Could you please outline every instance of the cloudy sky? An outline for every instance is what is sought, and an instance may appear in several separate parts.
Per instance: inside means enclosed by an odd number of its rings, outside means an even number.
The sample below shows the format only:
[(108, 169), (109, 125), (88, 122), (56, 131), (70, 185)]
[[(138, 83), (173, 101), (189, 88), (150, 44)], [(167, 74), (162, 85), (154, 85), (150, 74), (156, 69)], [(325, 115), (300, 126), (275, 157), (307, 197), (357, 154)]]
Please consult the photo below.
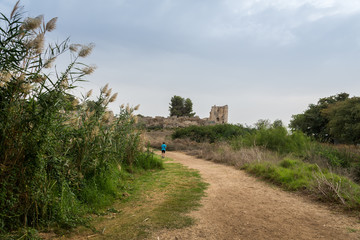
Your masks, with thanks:
[[(230, 123), (254, 124), (258, 119), (281, 120), (287, 125), (292, 115), (303, 112), (310, 103), (316, 103), (319, 98), (346, 92), (353, 96), (360, 96), (360, 1), (356, 0), (106, 0), (100, 1), (86, 0), (23, 0), (25, 15), (33, 17), (43, 13), (48, 21), (53, 17), (58, 17), (57, 30), (51, 33), (50, 38), (59, 41), (69, 36), (72, 43), (95, 43), (96, 46), (90, 58), (86, 59), (86, 63), (97, 65), (97, 71), (88, 78), (89, 82), (83, 86), (83, 92), (91, 88), (95, 90), (108, 83), (119, 94), (118, 101), (111, 106), (117, 113), (120, 103), (141, 104), (139, 114), (151, 116), (167, 116), (169, 103), (172, 96), (177, 95), (192, 99), (195, 112), (201, 117), (208, 117), (212, 105), (229, 105), (229, 119)], [(16, 0), (0, 0), (0, 12), (10, 13)]]

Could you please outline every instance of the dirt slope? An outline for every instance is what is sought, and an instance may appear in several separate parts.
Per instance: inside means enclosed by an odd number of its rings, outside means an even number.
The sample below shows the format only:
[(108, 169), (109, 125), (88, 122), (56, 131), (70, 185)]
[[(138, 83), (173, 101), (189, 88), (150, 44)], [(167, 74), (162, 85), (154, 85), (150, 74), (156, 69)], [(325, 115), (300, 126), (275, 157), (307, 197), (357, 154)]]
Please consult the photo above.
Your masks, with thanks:
[(191, 168), (199, 170), (205, 181), (210, 184), (206, 196), (202, 201), (203, 206), (197, 211), (190, 214), (197, 219), (197, 224), (189, 228), (169, 231), (162, 231), (153, 234), (149, 239), (232, 239), (306, 239), (360, 239), (360, 226), (359, 219), (350, 217), (334, 211), (325, 206), (271, 186), (248, 175), (244, 171), (240, 171), (230, 167), (195, 158), (178, 152), (168, 152), (167, 156)]

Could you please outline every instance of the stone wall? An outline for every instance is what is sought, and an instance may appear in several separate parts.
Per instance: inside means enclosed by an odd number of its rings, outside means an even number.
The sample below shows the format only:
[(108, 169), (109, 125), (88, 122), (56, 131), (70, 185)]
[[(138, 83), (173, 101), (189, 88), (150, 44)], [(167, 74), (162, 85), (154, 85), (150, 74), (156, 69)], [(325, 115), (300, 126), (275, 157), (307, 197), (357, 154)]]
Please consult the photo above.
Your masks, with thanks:
[(169, 128), (186, 127), (194, 125), (199, 126), (201, 126), (206, 125), (207, 121), (198, 117), (175, 117), (177, 116), (170, 117), (166, 117), (168, 118), (162, 117), (157, 116), (155, 117), (138, 117), (138, 120), (139, 124), (144, 125), (148, 128)]
[(162, 117), (158, 116), (154, 117), (148, 117), (138, 116), (138, 120), (139, 124), (144, 126), (148, 128), (169, 128), (186, 127), (195, 125), (196, 126), (203, 126), (208, 125), (223, 124), (228, 122), (228, 106), (227, 105), (223, 106), (213, 106), (210, 113), (210, 117), (201, 119), (198, 116), (194, 117), (175, 117), (177, 116), (169, 117)]

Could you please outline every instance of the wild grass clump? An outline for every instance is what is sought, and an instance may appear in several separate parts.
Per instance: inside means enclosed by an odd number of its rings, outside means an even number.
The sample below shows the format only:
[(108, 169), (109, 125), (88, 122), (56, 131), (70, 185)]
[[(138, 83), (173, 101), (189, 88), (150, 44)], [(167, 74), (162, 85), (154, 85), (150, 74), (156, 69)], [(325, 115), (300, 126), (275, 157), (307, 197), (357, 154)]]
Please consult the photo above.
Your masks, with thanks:
[[(68, 39), (58, 44), (50, 44), (45, 48), (45, 35), (56, 27), (56, 17), (46, 23), (42, 15), (35, 18), (23, 18), (21, 9), (18, 2), (9, 17), (0, 13), (0, 179), (0, 234), (15, 230), (21, 227), (31, 227), (40, 228), (55, 224), (65, 227), (71, 227), (84, 220), (81, 214), (105, 205), (115, 199), (122, 188), (121, 178), (125, 169), (145, 168), (162, 168), (162, 163), (158, 160), (154, 159), (150, 153), (144, 153), (140, 135), (135, 126), (136, 118), (133, 113), (138, 107), (122, 106), (117, 116), (107, 110), (107, 105), (115, 100), (117, 93), (113, 94), (107, 85), (101, 89), (97, 98), (91, 100), (92, 91), (88, 92), (80, 99), (73, 96), (76, 86), (89, 74), (95, 69), (78, 61), (90, 54), (93, 48), (93, 44), (86, 45), (70, 44)], [(63, 70), (52, 67), (59, 55), (69, 54), (70, 64)]]
[(300, 190), (305, 189), (310, 187), (313, 171), (317, 169), (316, 165), (304, 163), (300, 161), (296, 160), (289, 159), (285, 159), (276, 164), (268, 162), (255, 163), (246, 165), (242, 168), (255, 175), (259, 176), (272, 182), (279, 185), (288, 190)]
[(292, 191), (304, 191), (311, 194), (324, 201), (341, 204), (350, 209), (360, 209), (360, 186), (356, 184), (347, 178), (333, 173), (327, 170), (323, 170), (315, 164), (304, 163), (304, 161), (287, 158), (278, 163), (273, 163), (267, 162), (248, 164), (242, 168), (248, 172), (271, 182), (282, 187), (284, 189)]

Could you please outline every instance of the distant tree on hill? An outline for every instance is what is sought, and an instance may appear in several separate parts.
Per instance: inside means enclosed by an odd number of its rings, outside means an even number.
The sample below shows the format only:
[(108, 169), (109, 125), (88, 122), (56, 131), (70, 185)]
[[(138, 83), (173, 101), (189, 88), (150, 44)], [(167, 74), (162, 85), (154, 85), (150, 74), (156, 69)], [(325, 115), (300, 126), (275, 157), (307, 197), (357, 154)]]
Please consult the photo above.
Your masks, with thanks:
[(185, 99), (179, 96), (174, 95), (171, 99), (170, 106), (169, 105), (170, 116), (184, 116), (193, 117), (195, 114), (195, 112), (193, 112), (193, 104), (191, 100), (189, 98)]

